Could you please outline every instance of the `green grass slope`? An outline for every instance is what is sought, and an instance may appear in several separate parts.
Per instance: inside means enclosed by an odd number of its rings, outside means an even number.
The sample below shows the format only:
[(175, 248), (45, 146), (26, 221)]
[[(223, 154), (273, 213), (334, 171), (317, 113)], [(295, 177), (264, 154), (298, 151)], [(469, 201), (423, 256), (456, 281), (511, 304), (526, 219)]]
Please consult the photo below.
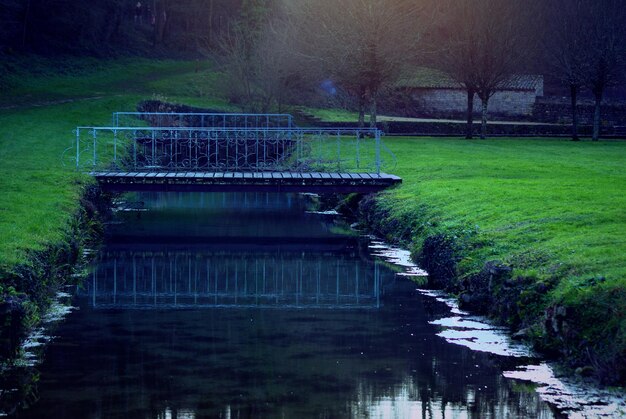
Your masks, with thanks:
[[(112, 111), (121, 110), (134, 111), (138, 102), (155, 96), (208, 107), (226, 107), (226, 102), (218, 97), (214, 88), (217, 78), (214, 72), (208, 71), (206, 63), (129, 59), (108, 62), (81, 60), (57, 68), (51, 61), (35, 62), (33, 67), (9, 78), (9, 86), (0, 99), (0, 199), (0, 268), (7, 269), (16, 264), (27, 262), (28, 251), (41, 249), (45, 245), (60, 239), (79, 204), (77, 199), (83, 184), (89, 180), (75, 171), (71, 165), (64, 166), (63, 151), (72, 146), (73, 137), (72, 130), (79, 125), (110, 125)], [(21, 61), (19, 65), (26, 66), (29, 61)]]
[[(566, 354), (572, 358), (572, 364), (590, 366), (606, 381), (624, 380), (624, 367), (614, 363), (623, 361), (626, 353), (626, 174), (626, 141), (615, 141), (574, 143), (566, 140), (534, 139), (499, 139), (477, 140), (416, 138), (387, 138), (386, 143), (399, 159), (393, 172), (403, 178), (403, 185), (383, 194), (378, 200), (378, 229), (392, 236), (410, 241), (418, 258), (431, 257), (434, 248), (437, 257), (452, 264), (441, 269), (442, 283), (460, 294), (466, 294), (468, 305), (506, 321), (515, 328), (528, 328), (530, 334), (544, 349)], [(494, 266), (504, 265), (513, 269), (500, 278)], [(435, 262), (426, 260), (434, 272), (440, 268)], [(481, 300), (481, 292), (490, 294)]]
[(112, 111), (134, 111), (139, 101), (156, 97), (214, 108), (226, 108), (226, 102), (218, 96), (218, 77), (207, 63), (131, 59), (104, 61), (88, 59), (54, 60), (35, 57), (21, 57), (0, 63), (0, 94), (0, 259), (0, 366), (18, 355), (20, 342), (29, 328), (36, 324), (58, 285), (67, 281), (73, 264), (78, 260), (81, 246), (89, 242), (91, 234), (98, 230), (98, 219), (92, 213), (93, 206), (98, 204), (98, 198), (88, 186), (93, 181), (75, 170), (64, 152), (71, 151), (74, 139), (73, 130), (78, 125), (110, 125)]

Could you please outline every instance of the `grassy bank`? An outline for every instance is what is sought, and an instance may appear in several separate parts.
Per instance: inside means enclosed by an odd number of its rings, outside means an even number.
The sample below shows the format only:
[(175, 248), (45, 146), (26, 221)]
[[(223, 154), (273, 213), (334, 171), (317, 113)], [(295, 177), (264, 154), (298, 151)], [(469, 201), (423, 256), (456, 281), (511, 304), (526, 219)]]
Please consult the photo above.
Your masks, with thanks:
[(77, 207), (79, 190), (87, 178), (75, 172), (71, 166), (64, 167), (62, 156), (65, 149), (72, 146), (72, 130), (79, 125), (110, 125), (112, 112), (117, 110), (134, 111), (138, 102), (155, 96), (202, 106), (225, 108), (227, 104), (216, 92), (218, 76), (208, 69), (209, 63), (165, 61), (151, 61), (139, 59), (106, 62), (101, 61), (81, 60), (63, 65), (43, 60), (27, 70), (22, 67), (29, 61), (23, 58), (16, 66), (23, 72), (11, 76), (9, 85), (0, 99), (0, 122), (1, 130), (0, 167), (0, 235), (0, 266), (4, 267), (25, 262), (25, 250), (40, 248), (42, 244), (57, 241)]
[(208, 69), (207, 63), (131, 59), (106, 62), (86, 59), (75, 60), (65, 63), (32, 57), (22, 57), (7, 65), (13, 65), (11, 74), (4, 78), (0, 107), (0, 233), (0, 333), (3, 341), (14, 340), (24, 333), (19, 327), (34, 325), (45, 307), (53, 290), (67, 279), (68, 265), (77, 255), (80, 238), (75, 237), (86, 214), (84, 206), (93, 204), (80, 201), (90, 183), (89, 178), (74, 171), (71, 165), (64, 166), (63, 153), (73, 142), (72, 130), (78, 125), (106, 125), (110, 123), (112, 112), (118, 110), (134, 111), (139, 101), (156, 96), (212, 107), (227, 107), (215, 90), (217, 75)]
[(418, 138), (387, 139), (387, 145), (399, 158), (394, 173), (404, 178), (404, 185), (363, 204), (368, 220), (389, 239), (400, 238), (411, 246), (416, 258), (431, 272), (432, 282), (459, 294), (463, 305), (499, 318), (532, 339), (546, 351), (567, 356), (575, 366), (580, 366), (611, 382), (623, 381), (626, 349), (626, 210), (626, 172), (626, 141), (573, 143), (563, 140), (533, 139), (493, 139), (480, 141)]

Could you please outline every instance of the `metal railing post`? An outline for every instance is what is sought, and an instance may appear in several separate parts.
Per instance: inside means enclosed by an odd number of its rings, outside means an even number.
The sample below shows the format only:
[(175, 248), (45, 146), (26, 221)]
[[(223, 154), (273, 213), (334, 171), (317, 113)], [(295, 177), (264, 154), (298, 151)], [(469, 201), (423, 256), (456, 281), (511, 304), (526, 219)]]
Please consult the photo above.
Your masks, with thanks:
[(152, 143), (152, 157), (150, 166), (154, 166), (150, 168), (153, 170), (155, 165), (156, 165), (156, 134), (155, 130), (152, 130), (152, 137), (151, 135)]
[(94, 168), (95, 168), (97, 160), (97, 132), (95, 128), (93, 130), (93, 164)]
[(359, 169), (360, 169), (360, 143), (361, 135), (360, 131), (357, 131), (356, 140), (356, 168)]
[(259, 169), (259, 132), (257, 131), (255, 131), (255, 136), (254, 134), (255, 142), (255, 161), (256, 159), (255, 166), (255, 170), (258, 171)]
[(337, 167), (340, 172), (341, 170), (341, 143), (340, 145), (341, 140), (340, 136), (340, 132), (341, 131), (337, 130), (336, 139), (337, 137)]
[(304, 133), (300, 132), (297, 139), (297, 162), (297, 166), (299, 170), (301, 169), (300, 162), (302, 158), (302, 144)]
[(80, 130), (78, 127), (76, 130), (76, 169), (78, 172), (80, 165)]
[(136, 170), (137, 170), (137, 133), (135, 129), (133, 132), (133, 169)]
[(375, 131), (376, 147), (376, 172), (379, 176), (380, 174), (381, 169), (380, 152), (380, 144), (381, 138), (379, 129)]
[(114, 163), (117, 164), (117, 130), (115, 130), (113, 131), (114, 135)]

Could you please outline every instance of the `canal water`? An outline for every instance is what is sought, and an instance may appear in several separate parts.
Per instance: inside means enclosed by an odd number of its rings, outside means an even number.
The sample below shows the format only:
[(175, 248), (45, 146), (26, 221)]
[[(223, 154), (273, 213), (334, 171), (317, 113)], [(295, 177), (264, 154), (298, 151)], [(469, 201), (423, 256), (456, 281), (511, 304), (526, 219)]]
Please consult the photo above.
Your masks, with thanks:
[(73, 310), (56, 326), (32, 386), (29, 407), (16, 415), (21, 418), (112, 418), (373, 417), (378, 418), (555, 417), (531, 386), (503, 377), (503, 372), (528, 362), (524, 359), (496, 355), (449, 343), (441, 335), (437, 320), (451, 316), (449, 306), (419, 291), (417, 285), (409, 278), (396, 274), (400, 270), (372, 253), (369, 239), (357, 235), (330, 215), (308, 212), (310, 198), (296, 195), (250, 194), (139, 194), (125, 196), (107, 230), (106, 241), (84, 285), (71, 291)]

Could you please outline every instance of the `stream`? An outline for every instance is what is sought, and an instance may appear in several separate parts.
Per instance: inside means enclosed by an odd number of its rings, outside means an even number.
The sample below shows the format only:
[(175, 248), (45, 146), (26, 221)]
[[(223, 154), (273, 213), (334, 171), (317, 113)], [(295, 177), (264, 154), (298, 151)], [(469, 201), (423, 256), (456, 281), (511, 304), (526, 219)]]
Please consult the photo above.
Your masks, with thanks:
[(545, 402), (536, 385), (514, 373), (542, 367), (527, 348), (511, 343), (504, 332), (464, 313), (443, 295), (422, 289), (414, 279), (425, 274), (410, 263), (408, 256), (354, 231), (331, 214), (310, 212), (310, 196), (257, 193), (213, 194), (146, 193), (125, 195), (116, 205), (116, 216), (108, 226), (104, 244), (82, 286), (65, 290), (66, 312), (49, 332), (42, 362), (28, 368), (36, 370), (26, 406), (14, 414), (20, 418), (104, 418), (307, 417), (440, 418), (563, 417), (553, 405)]

